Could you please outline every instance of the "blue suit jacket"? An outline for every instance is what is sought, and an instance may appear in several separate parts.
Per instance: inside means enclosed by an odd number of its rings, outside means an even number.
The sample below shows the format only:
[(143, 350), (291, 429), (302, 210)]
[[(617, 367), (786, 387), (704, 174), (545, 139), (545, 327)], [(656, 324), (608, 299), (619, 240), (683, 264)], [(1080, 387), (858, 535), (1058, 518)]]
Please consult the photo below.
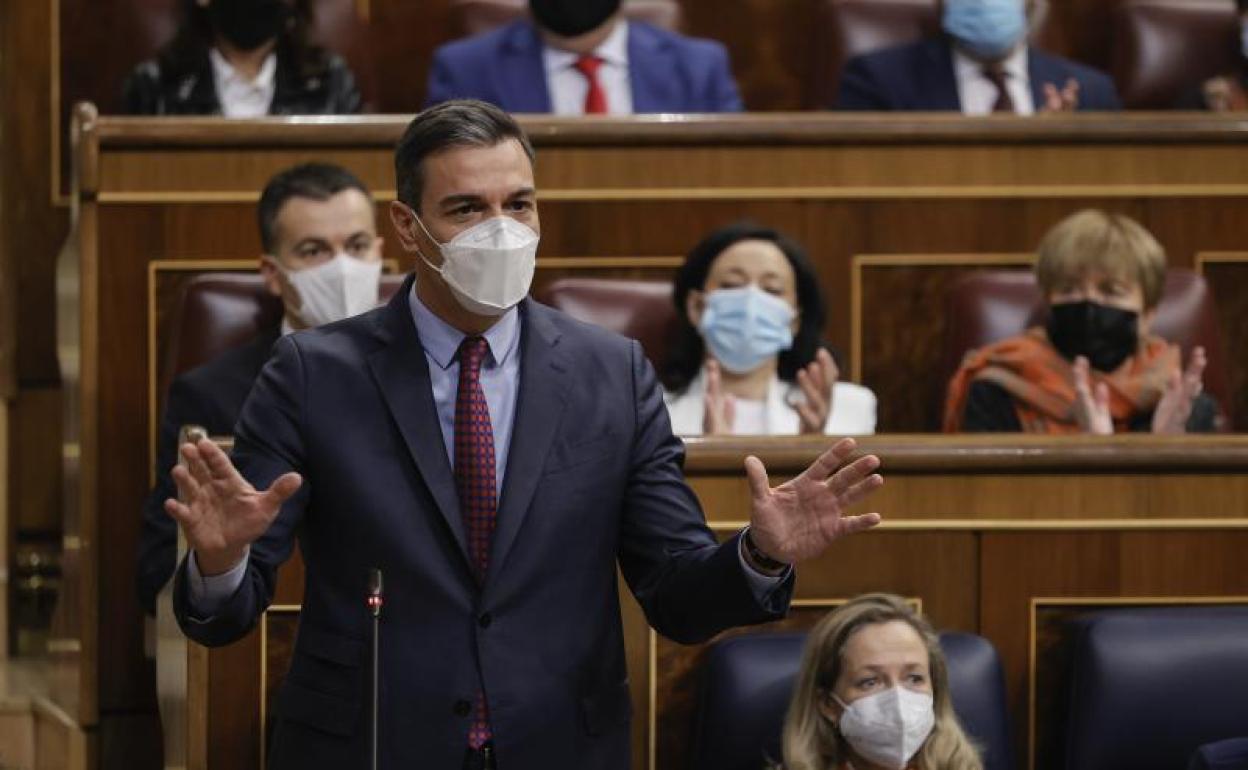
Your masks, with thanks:
[(304, 603), (291, 665), (277, 700), (270, 768), (367, 767), (371, 619), (364, 603), (369, 569), (384, 570), (386, 590), (380, 645), (380, 755), (382, 768), (459, 768), (464, 758), (470, 701), (482, 686), (487, 693), (499, 762), (511, 770), (565, 767), (628, 769), (630, 705), (616, 577), (617, 563), (651, 624), (664, 635), (682, 642), (700, 641), (728, 627), (773, 619), (788, 608), (791, 578), (760, 607), (739, 562), (737, 537), (718, 546), (682, 473), (683, 444), (672, 435), (657, 380), (638, 343), (567, 317), (528, 299), (521, 305), (520, 378), (514, 429), (487, 577), (479, 584), (472, 571), (451, 467), (440, 433), (425, 356), (408, 306), (411, 277), (387, 307), (280, 340), (242, 410), (233, 458), (249, 481), (261, 488), (293, 468), (306, 482), (250, 553), (245, 582), (218, 615), (202, 621), (189, 614), (185, 562), (179, 567), (173, 600), (180, 624), (190, 638), (208, 645), (226, 644), (247, 634), (272, 598), (277, 566), (288, 557), (297, 536), (306, 567)]
[[(843, 68), (836, 108), (846, 110), (887, 111), (957, 111), (961, 109), (953, 63), (952, 48), (947, 38), (939, 36), (854, 57)], [(1038, 108), (1045, 103), (1043, 85), (1050, 82), (1061, 89), (1071, 77), (1080, 85), (1078, 110), (1083, 111), (1109, 111), (1121, 109), (1121, 103), (1114, 84), (1108, 76), (1094, 69), (1038, 50), (1033, 46), (1028, 49), (1029, 68), (1033, 99)]]
[[(543, 44), (539, 31), (528, 19), (521, 19), (498, 29), (444, 45), (435, 52), (428, 83), (426, 106), (457, 98), (474, 98), (490, 102), (512, 113), (548, 113), (552, 111), (542, 56)], [(634, 113), (689, 112), (738, 112), (743, 107), (731, 70), (727, 51), (721, 43), (679, 35), (641, 22), (630, 21), (627, 41)]]

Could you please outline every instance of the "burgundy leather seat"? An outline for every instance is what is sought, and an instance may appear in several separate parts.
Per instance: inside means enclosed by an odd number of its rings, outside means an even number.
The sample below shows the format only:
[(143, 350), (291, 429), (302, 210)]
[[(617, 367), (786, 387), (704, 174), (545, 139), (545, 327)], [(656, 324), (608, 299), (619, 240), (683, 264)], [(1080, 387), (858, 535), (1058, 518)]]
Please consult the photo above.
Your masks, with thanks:
[(1237, 63), (1239, 25), (1234, 2), (1230, 0), (1123, 0), (1117, 10), (1113, 37), (1112, 72), (1126, 107), (1134, 109), (1169, 109), (1186, 90), (1197, 87), (1208, 78), (1233, 71)]
[(585, 278), (564, 278), (555, 281), (536, 293), (536, 299), (583, 321), (595, 324), (638, 340), (655, 369), (660, 369), (666, 358), (670, 343), (678, 329), (678, 319), (672, 301), (672, 284), (668, 281), (629, 280)]
[[(527, 0), (453, 0), (451, 7), (453, 28), (464, 36), (476, 34), (508, 23), (526, 14), (528, 5)], [(675, 0), (624, 0), (623, 7), (625, 16), (630, 19), (646, 22), (655, 26), (671, 30), (679, 30), (682, 22), (681, 5)]]
[[(171, 322), (165, 330), (166, 350), (165, 365), (160, 375), (160, 393), (164, 393), (174, 377), (208, 361), (256, 336), (262, 330), (280, 324), (283, 310), (280, 300), (267, 292), (262, 277), (256, 273), (221, 272), (199, 274), (187, 284), (181, 301), (171, 314)], [(380, 292), (383, 301), (394, 295), (405, 275), (382, 275)]]
[(830, 108), (835, 104), (839, 88), (841, 70), (846, 62), (855, 56), (876, 50), (913, 41), (939, 32), (938, 0), (820, 0), (818, 4), (812, 72), (808, 80), (807, 106), (814, 109)]
[[(1026, 328), (1044, 322), (1043, 299), (1032, 271), (1014, 270), (976, 272), (962, 278), (951, 287), (947, 300), (946, 348), (943, 360), (940, 400), (943, 404), (944, 388), (968, 351), (1017, 334)], [(1191, 270), (1171, 269), (1167, 274), (1165, 286), (1152, 327), (1153, 332), (1181, 346), (1185, 363), (1192, 347), (1203, 346), (1206, 350), (1208, 362), (1205, 374), (1205, 388), (1219, 404), (1225, 423), (1230, 424), (1231, 392), (1214, 299), (1204, 278)]]

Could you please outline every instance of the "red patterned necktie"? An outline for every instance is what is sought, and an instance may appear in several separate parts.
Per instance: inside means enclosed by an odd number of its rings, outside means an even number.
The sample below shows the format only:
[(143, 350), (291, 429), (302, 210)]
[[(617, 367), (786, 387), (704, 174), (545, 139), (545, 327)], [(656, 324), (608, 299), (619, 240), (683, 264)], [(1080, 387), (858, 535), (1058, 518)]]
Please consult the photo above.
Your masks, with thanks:
[(588, 88), (584, 109), (584, 114), (590, 115), (597, 114), (607, 114), (608, 108), (606, 94), (597, 76), (599, 70), (603, 62), (600, 58), (590, 55), (586, 55), (579, 58), (574, 66), (587, 78)]
[(993, 113), (1015, 113), (1016, 109), (1008, 89), (1007, 74), (1000, 64), (984, 66), (983, 73), (994, 85), (998, 91), (998, 95), (993, 107)]
[[(462, 513), (466, 525), (469, 553), (478, 576), (483, 581), (488, 569), (490, 544), (496, 520), (496, 472), (493, 434), (488, 405), (480, 383), (480, 367), (490, 349), (484, 337), (465, 337), (459, 348), (459, 373), (454, 426), (455, 479)], [(487, 705), (483, 691), (477, 695), (468, 735), (469, 747), (477, 751), (492, 738)]]

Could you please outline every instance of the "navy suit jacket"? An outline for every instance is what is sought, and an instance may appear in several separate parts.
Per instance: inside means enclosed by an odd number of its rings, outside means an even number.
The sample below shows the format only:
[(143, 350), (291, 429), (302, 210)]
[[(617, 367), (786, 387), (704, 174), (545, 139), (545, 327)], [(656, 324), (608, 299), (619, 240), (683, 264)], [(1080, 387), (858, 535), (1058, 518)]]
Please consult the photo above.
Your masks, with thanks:
[(141, 604), (149, 614), (154, 615), (158, 594), (173, 574), (176, 562), (177, 540), (177, 523), (164, 511), (163, 504), (166, 499), (177, 496), (177, 489), (169, 473), (177, 461), (177, 437), (182, 426), (192, 424), (201, 426), (211, 435), (231, 435), (243, 404), (279, 335), (279, 327), (273, 326), (246, 343), (176, 377), (171, 383), (159, 431), (156, 467), (156, 481), (143, 506), (143, 519), (138, 552), (136, 584)]
[[(512, 113), (548, 113), (552, 111), (542, 54), (544, 44), (536, 27), (525, 18), (497, 29), (444, 45), (435, 52), (428, 83), (426, 106), (457, 98), (474, 98), (490, 102)], [(742, 109), (741, 98), (733, 78), (726, 49), (718, 42), (687, 37), (640, 22), (629, 21), (628, 54), (634, 113), (691, 112), (736, 112)]]
[(486, 578), (480, 584), (471, 569), (451, 466), (442, 440), (425, 357), (409, 306), (410, 278), (387, 306), (353, 318), (279, 340), (240, 415), (233, 458), (245, 477), (260, 488), (293, 468), (305, 483), (250, 552), (245, 582), (219, 613), (203, 621), (189, 613), (185, 561), (177, 573), (173, 604), (184, 632), (199, 643), (221, 646), (251, 630), (273, 595), (276, 569), (290, 554), (297, 537), (306, 567), (304, 600), (291, 665), (277, 699), (270, 767), (282, 769), (365, 767), (368, 754), (371, 620), (365, 602), (369, 569), (383, 569), (386, 591), (380, 642), (380, 755), (382, 768), (460, 768), (464, 757), (470, 702), (481, 688), (486, 692), (500, 766), (515, 770), (561, 767), (628, 769), (630, 704), (617, 585), (616, 562), (650, 622), (659, 632), (679, 642), (699, 642), (728, 627), (774, 619), (787, 610), (793, 579), (781, 584), (760, 607), (738, 558), (738, 536), (718, 545), (682, 472), (684, 446), (671, 432), (660, 388), (639, 344), (525, 299), (521, 305), (520, 379), (513, 435)]
[[(888, 48), (854, 57), (843, 68), (836, 108), (846, 110), (881, 111), (961, 111), (950, 41), (944, 36)], [(1045, 103), (1043, 86), (1049, 82), (1061, 89), (1071, 77), (1080, 85), (1078, 110), (1083, 111), (1112, 111), (1121, 109), (1121, 103), (1112, 79), (1100, 71), (1038, 50), (1033, 46), (1028, 48), (1028, 62), (1033, 99), (1038, 109)]]

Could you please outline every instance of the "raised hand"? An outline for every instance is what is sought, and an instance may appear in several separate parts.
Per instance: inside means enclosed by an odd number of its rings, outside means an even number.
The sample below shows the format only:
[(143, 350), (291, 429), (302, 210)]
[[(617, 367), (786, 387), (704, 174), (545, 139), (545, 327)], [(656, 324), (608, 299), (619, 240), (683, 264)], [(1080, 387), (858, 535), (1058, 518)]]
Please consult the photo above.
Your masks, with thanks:
[(190, 547), (194, 549), (201, 573), (207, 576), (226, 572), (243, 558), (249, 546), (265, 532), (276, 517), (283, 503), (297, 491), (302, 483), (301, 475), (291, 472), (278, 477), (266, 491), (258, 491), (240, 475), (224, 452), (211, 440), (204, 438), (195, 443), (185, 443), (179, 448), (186, 464), (174, 467), (172, 475), (179, 491), (180, 500), (166, 499), (164, 508), (182, 527)]
[(814, 361), (797, 372), (797, 382), (805, 398), (792, 404), (800, 418), (799, 432), (803, 434), (822, 434), (833, 406), (833, 396), (834, 386), (839, 376), (839, 371), (831, 355), (826, 349), (820, 348), (816, 354)]
[(878, 457), (869, 454), (841, 467), (856, 448), (856, 441), (845, 437), (815, 460), (802, 474), (778, 487), (770, 488), (766, 468), (756, 456), (746, 457), (745, 467), (752, 497), (750, 536), (756, 547), (773, 560), (793, 564), (821, 555), (836, 539), (868, 529), (878, 524), (882, 518), (877, 512), (852, 517), (845, 514), (849, 508), (882, 486), (883, 478), (875, 472), (881, 466)]
[(1186, 434), (1186, 426), (1195, 400), (1203, 390), (1203, 373), (1207, 363), (1204, 347), (1195, 347), (1192, 352), (1187, 368), (1182, 373), (1174, 372), (1168, 380), (1163, 394), (1154, 413), (1151, 431), (1155, 434)]
[(730, 435), (735, 421), (735, 397), (723, 391), (721, 370), (718, 362), (710, 358), (705, 364), (706, 384), (704, 399), (703, 435)]
[(1094, 387), (1091, 382), (1090, 365), (1087, 358), (1083, 356), (1077, 356), (1073, 365), (1075, 395), (1074, 414), (1077, 423), (1084, 433), (1095, 435), (1112, 435), (1114, 431), (1113, 422), (1109, 404), (1110, 397), (1108, 387), (1104, 382), (1097, 382)]

